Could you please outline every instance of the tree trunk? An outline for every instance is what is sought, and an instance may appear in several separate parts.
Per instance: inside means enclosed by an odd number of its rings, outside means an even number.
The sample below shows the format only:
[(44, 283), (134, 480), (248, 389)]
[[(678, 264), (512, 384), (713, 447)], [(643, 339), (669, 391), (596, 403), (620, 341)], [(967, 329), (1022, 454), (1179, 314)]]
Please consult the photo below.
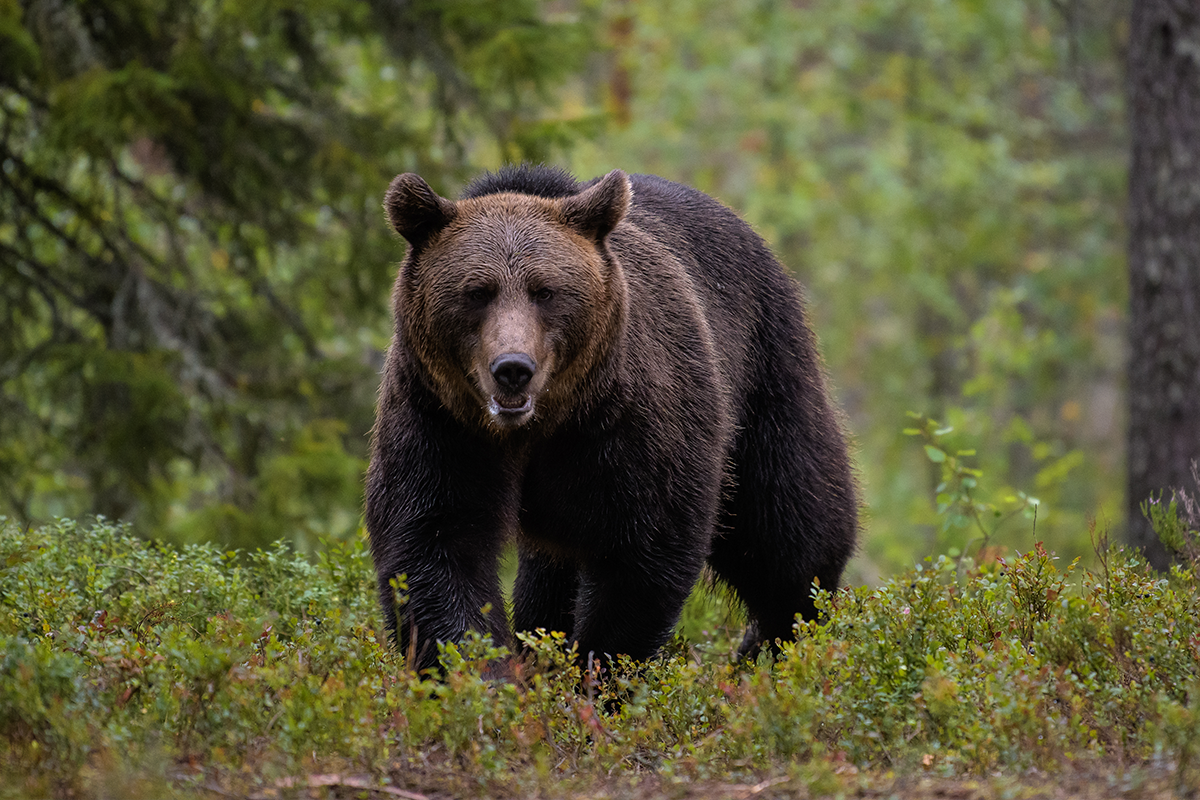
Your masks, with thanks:
[(1127, 81), (1132, 153), (1129, 182), (1130, 362), (1129, 366), (1128, 487), (1128, 542), (1144, 551), (1153, 567), (1166, 568), (1170, 558), (1139, 509), (1152, 493), (1192, 487), (1191, 462), (1200, 457), (1200, 5), (1194, 0), (1135, 0), (1132, 5)]

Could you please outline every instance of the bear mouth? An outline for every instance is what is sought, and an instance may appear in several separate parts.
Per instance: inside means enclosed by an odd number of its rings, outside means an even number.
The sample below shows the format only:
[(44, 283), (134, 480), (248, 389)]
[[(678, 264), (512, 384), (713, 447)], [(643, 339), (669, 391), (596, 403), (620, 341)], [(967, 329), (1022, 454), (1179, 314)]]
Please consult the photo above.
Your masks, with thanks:
[(488, 411), (496, 419), (510, 423), (523, 421), (523, 418), (531, 414), (533, 410), (533, 397), (529, 394), (523, 394), (516, 397), (510, 397), (494, 394), (488, 400)]

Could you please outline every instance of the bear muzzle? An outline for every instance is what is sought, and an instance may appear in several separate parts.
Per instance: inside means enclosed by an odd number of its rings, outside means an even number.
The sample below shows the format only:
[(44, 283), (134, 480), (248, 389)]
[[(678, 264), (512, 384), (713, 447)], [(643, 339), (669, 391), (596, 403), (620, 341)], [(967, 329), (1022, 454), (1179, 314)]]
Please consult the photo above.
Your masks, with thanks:
[(494, 381), (497, 391), (489, 397), (487, 406), (489, 412), (498, 423), (506, 427), (520, 425), (532, 416), (534, 401), (529, 385), (537, 370), (534, 360), (526, 353), (505, 353), (496, 357), (489, 366), (489, 371)]

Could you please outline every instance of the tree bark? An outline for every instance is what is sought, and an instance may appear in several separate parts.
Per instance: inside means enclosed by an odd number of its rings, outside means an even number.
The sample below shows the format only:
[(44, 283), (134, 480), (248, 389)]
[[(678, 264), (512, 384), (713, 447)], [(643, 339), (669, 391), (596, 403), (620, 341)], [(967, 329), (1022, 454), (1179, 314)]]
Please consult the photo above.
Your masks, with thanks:
[(1129, 184), (1130, 363), (1128, 373), (1129, 387), (1127, 534), (1130, 545), (1143, 549), (1152, 565), (1163, 570), (1170, 559), (1139, 508), (1153, 494), (1186, 488), (1194, 490), (1190, 462), (1200, 457), (1200, 5), (1194, 0), (1135, 0), (1132, 5), (1127, 71), (1128, 108), (1131, 124), (1131, 157)]

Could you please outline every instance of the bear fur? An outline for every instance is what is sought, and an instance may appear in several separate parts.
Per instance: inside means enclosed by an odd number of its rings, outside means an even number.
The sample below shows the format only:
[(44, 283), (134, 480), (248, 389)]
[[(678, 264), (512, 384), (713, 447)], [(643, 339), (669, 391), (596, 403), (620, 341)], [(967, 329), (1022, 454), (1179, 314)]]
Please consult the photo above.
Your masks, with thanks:
[[(519, 631), (541, 628), (569, 633), (582, 656), (649, 658), (665, 643), (706, 563), (743, 601), (751, 621), (741, 651), (752, 654), (763, 641), (792, 638), (795, 615), (813, 619), (812, 583), (833, 591), (857, 540), (857, 494), (838, 414), (831, 403), (798, 288), (747, 224), (707, 195), (659, 177), (615, 172), (583, 184), (553, 167), (511, 167), (476, 180), (457, 202), (441, 198), (417, 175), (401, 174), (390, 184), (385, 203), (388, 220), (409, 244), (392, 296), (395, 328), (382, 379), (367, 482), (366, 518), (386, 622), (415, 670), (436, 666), (438, 641), (457, 641), (468, 629), (490, 634), (500, 645), (513, 642), (497, 572), (502, 544), (515, 538), (519, 554), (511, 623)], [(399, 605), (391, 582), (405, 575), (407, 599)]]

